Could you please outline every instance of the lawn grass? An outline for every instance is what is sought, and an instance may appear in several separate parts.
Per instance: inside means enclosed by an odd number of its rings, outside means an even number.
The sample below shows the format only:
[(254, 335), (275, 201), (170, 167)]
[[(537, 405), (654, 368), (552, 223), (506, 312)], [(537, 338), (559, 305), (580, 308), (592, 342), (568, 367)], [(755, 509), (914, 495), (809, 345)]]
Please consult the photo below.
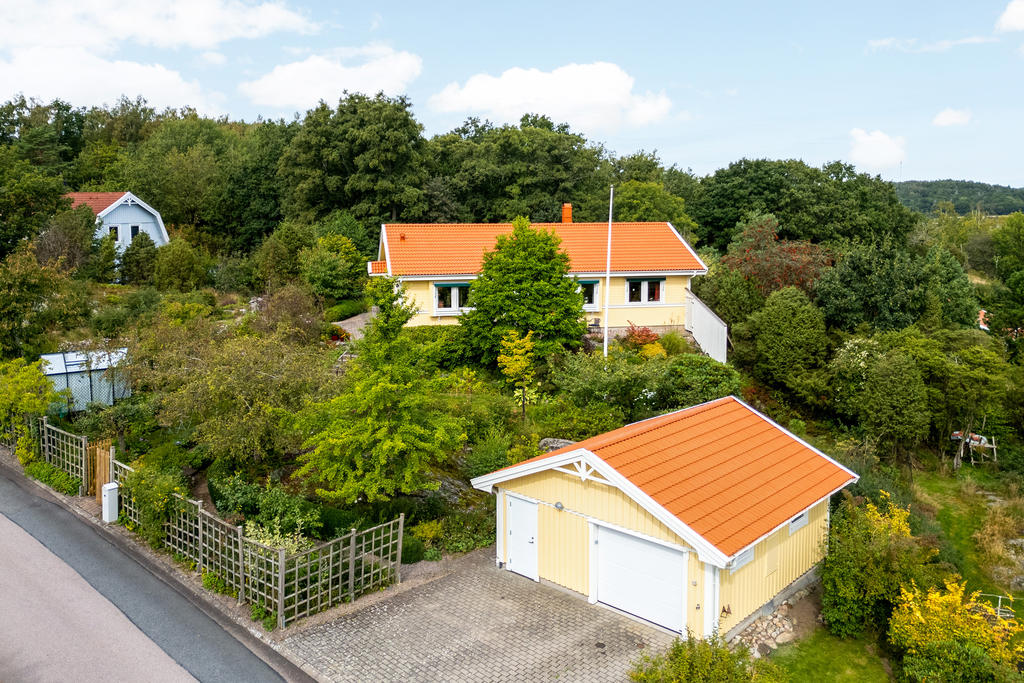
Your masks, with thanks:
[[(1008, 589), (995, 583), (986, 569), (973, 536), (983, 523), (987, 512), (985, 501), (981, 495), (964, 493), (961, 480), (932, 472), (917, 472), (914, 481), (938, 507), (936, 519), (941, 527), (944, 535), (963, 558), (962, 574), (969, 591), (979, 590), (985, 593), (1000, 594), (1013, 594), (1015, 598), (1024, 598), (1024, 592), (1011, 593)], [(987, 478), (975, 476), (981, 487), (992, 490), (994, 483)]]
[(798, 642), (781, 646), (770, 657), (771, 661), (778, 665), (787, 680), (796, 682), (807, 681), (831, 681), (854, 683), (864, 683), (887, 682), (893, 680), (881, 658), (875, 651), (875, 647), (868, 641), (861, 639), (840, 639), (830, 634), (823, 628), (818, 628), (814, 633)]

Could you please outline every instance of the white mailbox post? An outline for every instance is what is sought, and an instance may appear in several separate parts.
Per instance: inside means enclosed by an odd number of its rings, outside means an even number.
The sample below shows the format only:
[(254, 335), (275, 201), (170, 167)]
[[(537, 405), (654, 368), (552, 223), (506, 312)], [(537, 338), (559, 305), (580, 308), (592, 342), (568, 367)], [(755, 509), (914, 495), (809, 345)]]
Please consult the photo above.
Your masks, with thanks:
[(112, 523), (117, 521), (118, 517), (118, 503), (119, 487), (117, 483), (112, 482), (102, 485), (102, 518), (105, 523)]

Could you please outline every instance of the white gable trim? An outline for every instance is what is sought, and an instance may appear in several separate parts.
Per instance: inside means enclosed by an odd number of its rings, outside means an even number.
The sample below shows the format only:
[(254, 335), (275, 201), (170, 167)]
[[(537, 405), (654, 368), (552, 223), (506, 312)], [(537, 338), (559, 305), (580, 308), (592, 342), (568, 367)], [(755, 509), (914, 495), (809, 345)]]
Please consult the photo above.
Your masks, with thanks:
[(847, 483), (854, 483), (859, 480), (859, 475), (835, 460), (820, 450), (805, 441), (780, 425), (762, 413), (758, 411), (737, 397), (732, 398), (756, 416), (765, 421), (775, 428), (814, 452), (832, 464), (846, 472), (853, 478), (853, 481)]
[(584, 448), (578, 448), (558, 455), (540, 460), (525, 463), (475, 478), (471, 482), (473, 487), (490, 493), (496, 484), (519, 478), (582, 460), (612, 485), (617, 487), (689, 545), (696, 550), (701, 561), (710, 563), (719, 567), (725, 567), (728, 558), (712, 544), (664, 508), (594, 453)]
[(121, 197), (111, 204), (105, 209), (97, 214), (97, 219), (101, 221), (106, 215), (127, 201), (138, 205), (153, 215), (165, 244), (170, 241), (160, 213), (147, 204), (130, 192), (125, 192)]
[(703, 270), (702, 274), (707, 274), (708, 268), (706, 264), (692, 247), (681, 235), (670, 222), (666, 221), (671, 231), (684, 246), (696, 259), (702, 266)]

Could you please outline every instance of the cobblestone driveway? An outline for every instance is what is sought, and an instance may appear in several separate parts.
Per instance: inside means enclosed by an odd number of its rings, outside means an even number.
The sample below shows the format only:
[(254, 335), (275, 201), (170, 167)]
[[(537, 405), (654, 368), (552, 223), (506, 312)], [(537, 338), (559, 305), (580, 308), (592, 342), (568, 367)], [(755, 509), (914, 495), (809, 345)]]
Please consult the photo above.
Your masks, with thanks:
[(491, 548), (461, 558), (453, 573), (284, 640), (282, 646), (288, 656), (316, 670), (322, 678), (337, 681), (557, 681), (616, 682), (626, 680), (630, 664), (645, 647), (658, 651), (671, 643), (671, 636), (551, 586), (540, 584), (495, 567)]

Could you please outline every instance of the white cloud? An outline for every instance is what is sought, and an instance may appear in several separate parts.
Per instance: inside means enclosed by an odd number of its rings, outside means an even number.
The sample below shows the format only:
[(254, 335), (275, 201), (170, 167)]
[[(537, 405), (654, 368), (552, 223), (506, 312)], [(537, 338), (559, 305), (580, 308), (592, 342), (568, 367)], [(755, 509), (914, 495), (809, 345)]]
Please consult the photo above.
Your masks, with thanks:
[(311, 33), (318, 27), (300, 14), (289, 9), (279, 2), (243, 2), (239, 0), (175, 0), (171, 2), (129, 2), (125, 0), (35, 0), (31, 2), (4, 2), (0, 17), (0, 35), (4, 36), (3, 47), (9, 50), (43, 45), (88, 47), (106, 53), (114, 52), (124, 42), (162, 48), (183, 47), (210, 49), (232, 39), (261, 37), (277, 32)]
[(851, 146), (850, 151), (850, 159), (856, 165), (866, 167), (871, 170), (881, 170), (895, 167), (905, 159), (905, 140), (901, 137), (892, 137), (879, 130), (869, 132), (859, 128), (855, 128), (850, 131)]
[(556, 122), (566, 122), (586, 130), (613, 130), (624, 124), (641, 126), (664, 120), (673, 106), (664, 92), (634, 93), (634, 78), (614, 63), (597, 62), (590, 64), (569, 64), (547, 72), (536, 69), (510, 68), (497, 77), (486, 74), (473, 75), (462, 85), (451, 83), (430, 98), (428, 105), (437, 111), (480, 113), (504, 122), (518, 121), (524, 113), (545, 114)]
[(903, 39), (892, 37), (868, 41), (867, 50), (871, 52), (886, 50), (893, 50), (910, 53), (945, 52), (957, 46), (983, 44), (997, 42), (996, 38), (989, 36), (969, 36), (964, 38), (943, 40), (931, 42), (922, 42), (915, 38)]
[(1024, 0), (1012, 0), (999, 18), (996, 25), (996, 30), (1004, 32), (1024, 30)]
[(951, 108), (946, 108), (935, 115), (932, 121), (933, 125), (942, 127), (951, 126), (965, 125), (969, 123), (972, 116), (970, 111), (964, 109), (960, 110)]
[(278, 0), (176, 0), (169, 2), (114, 0), (0, 0), (0, 91), (10, 95), (18, 92), (47, 99), (59, 97), (78, 105), (99, 105), (113, 102), (121, 95), (142, 95), (155, 107), (191, 105), (203, 113), (220, 113), (221, 94), (204, 91), (197, 81), (185, 79), (180, 72), (158, 63), (156, 57), (135, 61), (118, 58), (125, 47), (172, 49), (189, 48), (197, 51), (196, 57), (207, 64), (223, 64), (227, 59), (213, 48), (229, 40), (258, 38), (277, 32), (309, 33), (318, 29), (316, 25)]
[(107, 59), (79, 47), (56, 48), (51, 46), (18, 50), (10, 59), (0, 58), (0, 91), (11, 95), (18, 92), (48, 100), (58, 97), (77, 106), (112, 104), (123, 94), (133, 97), (140, 94), (153, 106), (159, 108), (192, 105), (201, 113), (214, 114), (221, 112), (215, 101), (216, 96), (204, 93), (198, 82), (184, 79), (180, 73), (159, 64), (146, 64), (128, 61)]
[(408, 86), (422, 72), (422, 59), (416, 55), (382, 46), (369, 46), (362, 48), (339, 48), (329, 53), (313, 55), (302, 61), (277, 66), (270, 72), (257, 79), (241, 83), (238, 89), (255, 104), (273, 106), (281, 109), (313, 107), (321, 99), (330, 102), (336, 100), (343, 90), (373, 94), (381, 90), (389, 95), (403, 94)]
[(212, 51), (205, 51), (200, 56), (200, 58), (204, 63), (215, 66), (219, 66), (225, 64), (227, 60), (226, 56), (220, 52)]

